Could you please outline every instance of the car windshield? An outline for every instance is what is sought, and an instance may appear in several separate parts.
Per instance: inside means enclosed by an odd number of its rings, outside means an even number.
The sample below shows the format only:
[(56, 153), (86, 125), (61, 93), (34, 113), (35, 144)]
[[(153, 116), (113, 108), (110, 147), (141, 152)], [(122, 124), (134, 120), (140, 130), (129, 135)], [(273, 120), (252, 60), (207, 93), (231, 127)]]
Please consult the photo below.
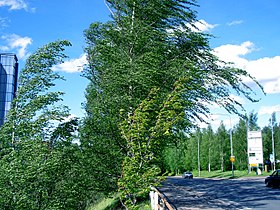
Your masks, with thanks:
[(274, 171), (272, 174), (272, 176), (278, 176), (278, 171)]

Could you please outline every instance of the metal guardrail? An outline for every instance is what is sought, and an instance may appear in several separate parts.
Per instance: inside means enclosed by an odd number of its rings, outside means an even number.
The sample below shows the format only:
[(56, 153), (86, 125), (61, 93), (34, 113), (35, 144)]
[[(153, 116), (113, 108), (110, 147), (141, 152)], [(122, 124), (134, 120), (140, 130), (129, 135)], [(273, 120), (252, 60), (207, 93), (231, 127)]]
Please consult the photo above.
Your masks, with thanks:
[(151, 187), (150, 196), (152, 210), (176, 210), (177, 208), (170, 203), (164, 194), (161, 193), (157, 188), (153, 187)]

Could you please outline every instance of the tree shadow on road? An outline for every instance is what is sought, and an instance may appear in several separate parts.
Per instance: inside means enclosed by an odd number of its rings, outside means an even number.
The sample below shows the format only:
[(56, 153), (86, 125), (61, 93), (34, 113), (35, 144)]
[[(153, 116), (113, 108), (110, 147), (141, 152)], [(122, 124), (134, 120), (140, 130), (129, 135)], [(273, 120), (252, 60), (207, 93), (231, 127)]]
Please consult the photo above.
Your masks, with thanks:
[(280, 189), (270, 188), (265, 187), (264, 178), (258, 179), (208, 179), (196, 178), (192, 180), (189, 180), (176, 177), (170, 177), (163, 184), (160, 189), (178, 209), (196, 208), (203, 209), (243, 209), (250, 208), (252, 209), (265, 207), (269, 201), (280, 200)]

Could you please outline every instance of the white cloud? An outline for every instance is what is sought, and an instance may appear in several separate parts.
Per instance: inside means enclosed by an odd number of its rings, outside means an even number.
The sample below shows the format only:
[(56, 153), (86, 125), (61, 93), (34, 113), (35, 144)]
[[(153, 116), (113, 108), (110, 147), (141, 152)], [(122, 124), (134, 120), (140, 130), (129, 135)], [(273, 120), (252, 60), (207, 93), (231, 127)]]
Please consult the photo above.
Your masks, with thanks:
[(258, 110), (258, 115), (264, 115), (268, 114), (270, 115), (274, 112), (279, 112), (280, 110), (280, 104), (272, 106), (264, 106), (260, 107), (259, 112)]
[[(217, 26), (219, 25), (215, 24), (210, 24), (208, 23), (204, 20), (200, 20), (196, 22), (192, 25), (188, 23), (185, 25), (189, 28), (194, 32), (203, 32), (208, 31), (216, 27)], [(172, 29), (168, 29), (167, 32), (171, 34), (175, 31)], [(183, 31), (186, 30), (181, 27), (177, 28), (182, 31)]]
[(9, 10), (18, 10), (23, 9), (27, 10), (28, 8), (27, 3), (23, 0), (0, 0), (0, 7), (5, 7), (3, 6), (9, 7)]
[(74, 114), (70, 114), (70, 115), (64, 118), (62, 122), (63, 123), (68, 122), (75, 118), (78, 118), (78, 116)]
[(243, 23), (243, 21), (241, 20), (235, 20), (226, 24), (229, 26), (238, 25)]
[(233, 94), (229, 96), (236, 101), (241, 104), (244, 104), (245, 102), (244, 98), (240, 97), (241, 96), (233, 95)]
[(264, 91), (267, 93), (280, 93), (280, 78), (278, 78), (274, 81), (270, 81), (264, 84)]
[(6, 46), (0, 46), (0, 51), (9, 51), (9, 48)]
[(29, 12), (35, 12), (36, 8), (30, 8), (26, 0), (0, 0), (0, 7), (9, 7), (9, 10), (20, 10), (22, 9)]
[(8, 22), (11, 21), (7, 18), (0, 17), (0, 29), (8, 26)]
[(275, 56), (275, 57), (268, 58), (270, 57), (266, 57), (251, 61), (248, 61), (248, 63), (246, 66), (246, 70), (251, 74), (261, 81), (264, 80), (277, 80), (277, 78), (280, 78), (280, 73), (279, 69), (280, 63), (280, 56)]
[[(259, 59), (253, 60), (249, 60), (245, 58), (246, 55), (252, 52), (256, 49), (253, 43), (248, 41), (238, 45), (233, 45), (231, 44), (223, 45), (214, 49), (214, 54), (218, 56), (222, 60), (228, 62), (233, 62), (235, 67), (241, 68), (245, 70), (259, 81), (264, 87), (265, 93), (280, 93), (280, 72), (279, 68), (280, 64), (280, 56), (270, 57), (264, 57)], [(246, 81), (248, 80), (243, 80)]]
[(73, 73), (80, 72), (83, 70), (83, 66), (86, 64), (87, 64), (86, 54), (82, 54), (79, 58), (75, 59), (72, 59), (61, 64), (54, 66), (53, 70), (56, 71), (61, 71), (69, 73)]
[(249, 41), (248, 41), (238, 45), (228, 44), (220, 46), (214, 49), (213, 53), (217, 56), (222, 60), (227, 62), (231, 62), (235, 63), (235, 66), (239, 68), (246, 68), (244, 67), (248, 64), (248, 60), (244, 58), (241, 57), (253, 51), (254, 51), (255, 48), (253, 43)]
[(214, 25), (212, 24), (207, 23), (206, 21), (201, 19), (202, 20), (200, 20), (195, 23), (194, 24), (196, 28), (192, 27), (190, 27), (193, 31), (197, 32), (201, 32), (208, 31), (216, 27), (217, 26), (219, 25), (215, 24)]
[(27, 46), (31, 44), (32, 43), (32, 39), (29, 37), (22, 37), (18, 35), (14, 34), (10, 34), (12, 35), (7, 35), (0, 37), (8, 44), (5, 46), (0, 46), (0, 50), (1, 49), (4, 51), (12, 51), (16, 50), (18, 52), (16, 53), (19, 58), (25, 58), (27, 55)]
[[(212, 127), (215, 131), (221, 124), (222, 121), (223, 123), (227, 129), (233, 128), (233, 126), (239, 122), (239, 118), (237, 116), (224, 113), (213, 113), (208, 116), (208, 119), (205, 119), (207, 123), (211, 124)], [(208, 124), (204, 123), (199, 123), (198, 127), (199, 126), (201, 128), (207, 128)]]

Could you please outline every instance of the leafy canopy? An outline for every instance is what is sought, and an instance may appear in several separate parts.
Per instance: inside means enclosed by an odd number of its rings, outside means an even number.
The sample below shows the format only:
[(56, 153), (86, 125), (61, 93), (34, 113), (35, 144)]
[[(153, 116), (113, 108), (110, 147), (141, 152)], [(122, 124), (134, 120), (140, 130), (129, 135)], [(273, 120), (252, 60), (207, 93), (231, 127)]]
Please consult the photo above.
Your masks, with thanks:
[[(135, 182), (134, 173), (144, 175), (143, 180), (153, 180), (155, 174), (149, 172), (155, 167), (165, 171), (161, 162), (162, 151), (178, 133), (185, 134), (189, 132), (198, 121), (202, 121), (209, 112), (209, 104), (215, 104), (225, 108), (228, 112), (240, 114), (243, 108), (241, 104), (233, 98), (232, 94), (243, 95), (252, 102), (256, 101), (253, 91), (244, 80), (246, 76), (259, 85), (259, 83), (244, 70), (233, 67), (214, 56), (209, 45), (210, 35), (192, 30), (198, 20), (194, 8), (197, 1), (189, 0), (107, 0), (105, 2), (111, 13), (111, 21), (104, 23), (94, 22), (85, 32), (87, 46), (85, 50), (88, 56), (89, 66), (84, 72), (84, 76), (88, 78), (90, 83), (86, 91), (86, 100), (85, 107), (87, 115), (84, 121), (82, 141), (84, 146), (92, 153), (92, 164), (96, 179), (105, 186), (105, 192), (110, 184), (112, 190), (117, 189), (117, 183), (125, 198), (127, 192), (129, 205), (134, 205), (136, 197), (141, 195), (149, 186), (150, 182), (146, 181), (146, 187), (139, 182)], [(104, 175), (101, 182), (98, 173)], [(140, 168), (138, 163), (144, 163)], [(150, 143), (155, 139), (154, 144)]]

